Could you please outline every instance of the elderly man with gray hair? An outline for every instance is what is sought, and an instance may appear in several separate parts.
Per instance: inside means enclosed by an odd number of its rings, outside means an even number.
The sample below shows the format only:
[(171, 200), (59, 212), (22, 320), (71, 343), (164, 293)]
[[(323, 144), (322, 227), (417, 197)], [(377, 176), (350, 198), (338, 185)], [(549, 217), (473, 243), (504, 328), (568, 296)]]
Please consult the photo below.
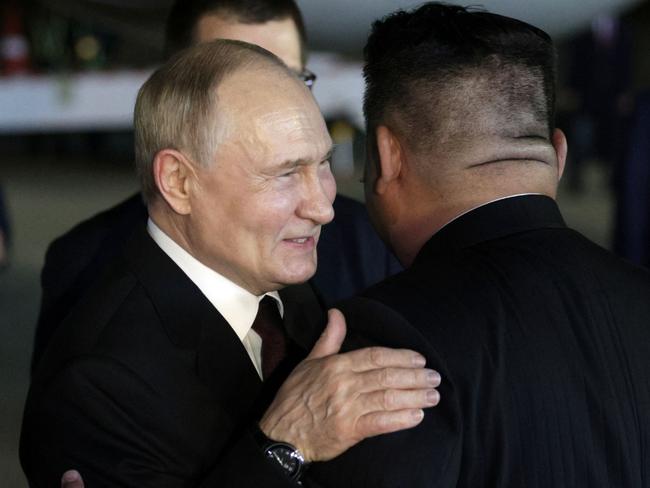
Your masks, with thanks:
[(21, 443), (21, 461), (33, 486), (54, 486), (65, 469), (78, 468), (89, 486), (296, 486), (307, 462), (329, 460), (366, 437), (411, 427), (422, 421), (424, 408), (438, 403), (439, 374), (424, 368), (424, 359), (417, 352), (374, 347), (337, 355), (346, 330), (342, 316), (334, 310), (323, 333), (324, 314), (310, 288), (301, 284), (316, 272), (316, 246), (322, 226), (331, 220), (335, 185), (329, 166), (331, 142), (323, 120), (309, 90), (284, 64), (265, 50), (238, 41), (215, 41), (182, 52), (153, 74), (139, 92), (135, 113), (137, 165), (150, 217), (146, 227), (136, 229), (103, 278), (97, 281), (58, 329), (36, 371), (26, 405)]

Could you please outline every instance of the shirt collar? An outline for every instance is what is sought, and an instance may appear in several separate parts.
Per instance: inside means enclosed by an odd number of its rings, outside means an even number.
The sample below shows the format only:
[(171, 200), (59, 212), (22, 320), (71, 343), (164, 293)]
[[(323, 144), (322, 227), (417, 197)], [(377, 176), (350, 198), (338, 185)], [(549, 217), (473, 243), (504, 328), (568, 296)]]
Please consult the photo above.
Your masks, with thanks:
[(439, 229), (435, 232), (438, 232), (448, 225), (466, 214), (475, 210), (479, 208), (490, 204), (499, 201), (508, 199), (522, 196), (537, 195), (543, 195), (540, 193), (520, 193), (494, 199), (480, 204), (476, 206), (464, 211), (450, 220)]
[(147, 224), (148, 232), (154, 241), (200, 290), (230, 325), (241, 341), (249, 332), (257, 313), (260, 300), (267, 295), (272, 297), (276, 300), (281, 316), (284, 316), (284, 308), (278, 292), (274, 291), (258, 296), (254, 295), (202, 263), (191, 255), (164, 232), (149, 218)]
[(518, 196), (494, 200), (493, 202), (479, 206), (455, 220), (433, 235), (420, 250), (415, 260), (414, 265), (423, 260), (438, 256), (451, 250), (464, 249), (488, 241), (498, 239), (515, 234), (542, 229), (560, 229), (567, 228), (555, 200), (548, 196), (541, 194), (527, 194)]

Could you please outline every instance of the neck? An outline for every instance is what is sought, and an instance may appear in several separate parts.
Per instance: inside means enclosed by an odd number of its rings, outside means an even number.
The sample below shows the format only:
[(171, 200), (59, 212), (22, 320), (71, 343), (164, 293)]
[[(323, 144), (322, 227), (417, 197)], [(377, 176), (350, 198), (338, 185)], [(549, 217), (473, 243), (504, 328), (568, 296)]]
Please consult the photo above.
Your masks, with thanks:
[[(393, 248), (394, 253), (403, 266), (407, 267), (411, 266), (416, 256), (427, 241), (442, 228), (456, 218), (473, 209), (499, 199), (521, 194), (543, 194), (555, 199), (555, 190), (544, 185), (531, 185), (519, 184), (507, 185), (500, 183), (473, 185), (465, 178), (463, 182), (462, 190), (452, 185), (445, 191), (433, 191), (429, 188), (426, 192), (421, 192), (417, 198), (412, 197), (408, 200), (401, 200), (405, 203), (400, 206), (391, 220), (393, 224), (387, 230), (387, 237)], [(418, 202), (416, 206), (412, 204)]]
[(184, 231), (182, 217), (172, 211), (168, 205), (159, 198), (149, 204), (148, 209), (149, 216), (154, 223), (168, 236), (175, 242), (191, 255), (194, 255), (189, 242)]
[[(507, 139), (490, 137), (486, 140), (480, 139), (448, 154), (426, 155), (426, 159), (406, 166), (413, 166), (414, 171), (404, 171), (402, 177), (384, 197), (388, 217), (385, 232), (398, 258), (404, 266), (409, 267), (420, 250), (429, 239), (445, 225), (463, 213), (492, 201), (514, 195), (531, 193), (546, 195), (555, 199), (559, 177), (561, 173), (558, 154), (554, 145), (541, 138)], [(562, 140), (558, 140), (558, 144), (563, 147)]]

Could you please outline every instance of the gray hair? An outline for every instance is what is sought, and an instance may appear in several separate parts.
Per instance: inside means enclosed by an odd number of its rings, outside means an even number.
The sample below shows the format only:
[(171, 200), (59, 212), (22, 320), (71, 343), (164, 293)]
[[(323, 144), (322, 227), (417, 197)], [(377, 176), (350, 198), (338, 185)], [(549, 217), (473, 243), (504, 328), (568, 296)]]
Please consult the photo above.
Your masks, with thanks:
[(219, 140), (220, 127), (216, 115), (218, 110), (217, 87), (225, 78), (246, 67), (269, 64), (290, 73), (278, 58), (262, 48), (244, 42), (231, 40), (218, 40), (198, 45), (180, 52), (152, 74), (139, 91), (134, 111), (135, 153), (136, 168), (145, 202), (150, 202), (158, 193), (153, 174), (153, 162), (157, 153), (164, 149), (174, 149), (182, 152), (197, 164), (208, 166), (213, 159)]

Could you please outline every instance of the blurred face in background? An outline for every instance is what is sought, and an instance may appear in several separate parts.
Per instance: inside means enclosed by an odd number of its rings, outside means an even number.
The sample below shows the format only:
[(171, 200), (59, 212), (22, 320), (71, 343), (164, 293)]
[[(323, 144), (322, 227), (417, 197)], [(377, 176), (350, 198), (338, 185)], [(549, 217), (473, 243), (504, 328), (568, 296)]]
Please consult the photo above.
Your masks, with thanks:
[(298, 73), (303, 69), (302, 63), (300, 38), (298, 30), (290, 16), (284, 19), (274, 20), (262, 23), (252, 24), (238, 22), (237, 17), (217, 14), (208, 14), (200, 17), (195, 30), (196, 42), (205, 42), (217, 39), (226, 39), (242, 41), (257, 45), (273, 53), (285, 63), (289, 68)]

